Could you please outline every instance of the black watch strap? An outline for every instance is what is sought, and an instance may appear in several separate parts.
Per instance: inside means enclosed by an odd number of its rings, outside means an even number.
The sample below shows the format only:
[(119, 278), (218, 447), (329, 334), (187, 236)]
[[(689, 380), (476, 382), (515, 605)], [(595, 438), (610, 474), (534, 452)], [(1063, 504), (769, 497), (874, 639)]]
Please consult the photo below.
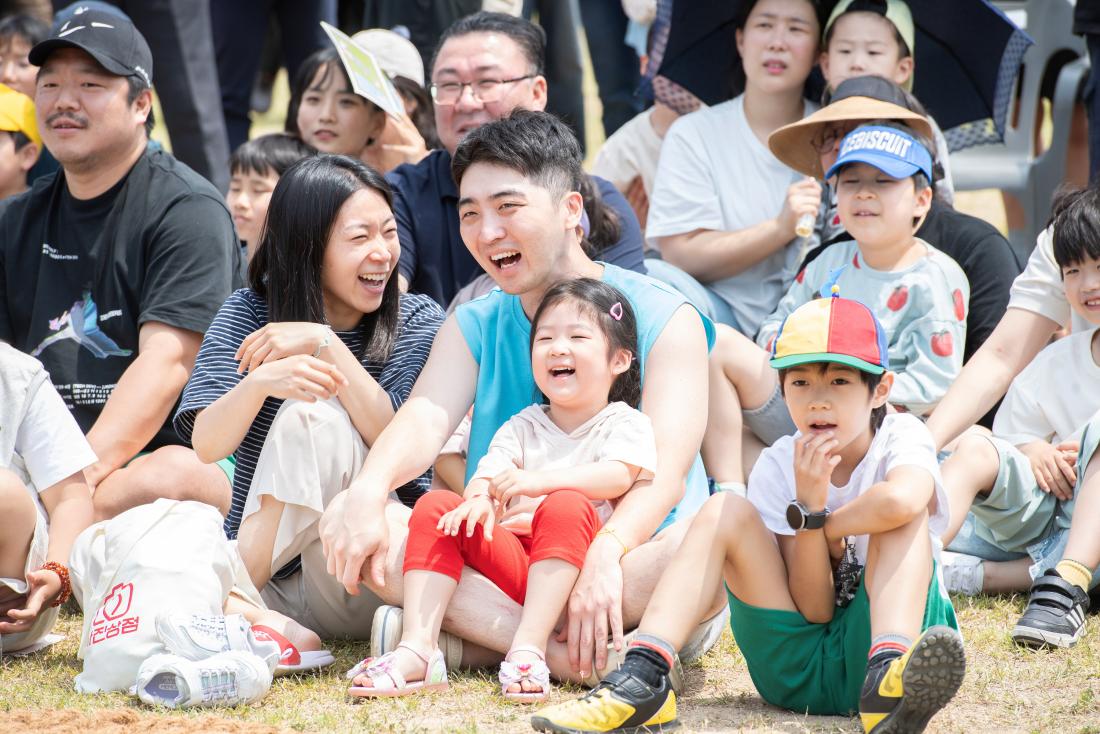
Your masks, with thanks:
[(791, 528), (797, 531), (806, 530), (814, 530), (823, 528), (829, 513), (827, 509), (815, 512), (809, 512), (805, 506), (797, 500), (793, 500), (788, 507), (787, 512), (787, 520)]

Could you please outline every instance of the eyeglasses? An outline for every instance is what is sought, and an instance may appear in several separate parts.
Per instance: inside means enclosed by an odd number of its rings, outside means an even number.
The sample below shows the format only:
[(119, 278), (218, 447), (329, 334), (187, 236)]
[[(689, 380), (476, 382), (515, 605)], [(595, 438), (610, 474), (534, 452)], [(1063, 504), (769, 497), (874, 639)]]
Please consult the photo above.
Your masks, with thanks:
[(832, 151), (838, 142), (843, 139), (849, 130), (842, 126), (829, 125), (822, 128), (815, 134), (811, 140), (811, 144), (819, 154), (824, 154)]
[(433, 100), (437, 105), (450, 106), (457, 104), (461, 98), (466, 87), (470, 88), (474, 97), (482, 103), (489, 103), (499, 101), (503, 95), (505, 85), (532, 78), (535, 74), (528, 74), (523, 76), (510, 79), (483, 79), (472, 82), (447, 82), (439, 84), (432, 83), (429, 88)]

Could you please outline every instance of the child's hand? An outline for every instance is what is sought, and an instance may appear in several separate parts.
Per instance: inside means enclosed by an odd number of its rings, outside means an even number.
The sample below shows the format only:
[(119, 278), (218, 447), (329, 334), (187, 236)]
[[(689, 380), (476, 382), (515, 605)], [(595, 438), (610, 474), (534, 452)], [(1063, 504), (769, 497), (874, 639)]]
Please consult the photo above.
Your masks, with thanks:
[(1045, 441), (1034, 441), (1018, 447), (1023, 454), (1028, 457), (1038, 486), (1045, 492), (1053, 494), (1059, 500), (1071, 499), (1077, 478), (1075, 468), (1079, 446), (1078, 441), (1066, 441), (1055, 446)]
[(489, 490), (490, 495), (505, 507), (512, 498), (519, 496), (537, 497), (546, 494), (549, 490), (544, 481), (540, 472), (530, 471), (518, 467), (506, 470), (497, 475), (490, 481)]
[(457, 536), (463, 523), (466, 522), (466, 536), (471, 538), (477, 525), (482, 523), (484, 536), (487, 541), (491, 541), (493, 529), (496, 521), (496, 508), (492, 499), (488, 495), (480, 494), (467, 499), (459, 506), (443, 515), (437, 524), (437, 529), (450, 536)]
[(811, 511), (823, 509), (827, 503), (830, 478), (834, 469), (841, 462), (841, 457), (830, 453), (839, 444), (831, 430), (821, 433), (804, 435), (795, 442), (794, 459), (794, 470), (797, 499)]
[(14, 608), (7, 610), (6, 619), (11, 621), (0, 621), (0, 634), (14, 634), (29, 630), (47, 603), (54, 599), (61, 590), (62, 583), (60, 578), (54, 570), (40, 569), (26, 573), (26, 580), (29, 586), (27, 594), (23, 597), (26, 603), (22, 608)]

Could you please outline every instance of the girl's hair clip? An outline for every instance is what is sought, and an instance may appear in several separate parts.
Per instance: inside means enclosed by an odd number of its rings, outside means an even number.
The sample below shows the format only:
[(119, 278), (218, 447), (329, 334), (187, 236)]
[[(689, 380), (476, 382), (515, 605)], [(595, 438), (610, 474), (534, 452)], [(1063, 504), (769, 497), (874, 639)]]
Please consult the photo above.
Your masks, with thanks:
[(609, 310), (610, 316), (617, 321), (621, 320), (623, 316), (623, 307), (621, 302), (615, 302)]

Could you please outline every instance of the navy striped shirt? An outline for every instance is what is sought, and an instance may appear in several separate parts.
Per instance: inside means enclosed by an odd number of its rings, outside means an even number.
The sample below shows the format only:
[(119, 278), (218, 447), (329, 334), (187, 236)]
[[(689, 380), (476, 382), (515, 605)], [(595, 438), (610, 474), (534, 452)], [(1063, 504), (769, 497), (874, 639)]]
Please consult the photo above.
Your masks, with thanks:
[[(184, 390), (179, 408), (174, 418), (174, 427), (182, 439), (190, 443), (196, 415), (242, 381), (234, 355), (245, 338), (268, 323), (267, 303), (250, 289), (241, 289), (233, 293), (221, 307), (205, 335), (191, 376)], [(444, 318), (443, 311), (430, 297), (405, 293), (401, 296), (398, 332), (390, 357), (384, 364), (363, 360), (367, 371), (389, 395), (395, 410), (405, 401), (426, 361), (434, 337)], [(268, 397), (235, 453), (236, 463), (231, 506), (224, 528), (229, 539), (236, 537), (258, 458), (275, 415), (283, 401)], [(428, 489), (431, 478), (430, 471), (396, 491), (401, 501), (410, 506)], [(334, 332), (354, 354), (363, 345), (358, 332)]]

